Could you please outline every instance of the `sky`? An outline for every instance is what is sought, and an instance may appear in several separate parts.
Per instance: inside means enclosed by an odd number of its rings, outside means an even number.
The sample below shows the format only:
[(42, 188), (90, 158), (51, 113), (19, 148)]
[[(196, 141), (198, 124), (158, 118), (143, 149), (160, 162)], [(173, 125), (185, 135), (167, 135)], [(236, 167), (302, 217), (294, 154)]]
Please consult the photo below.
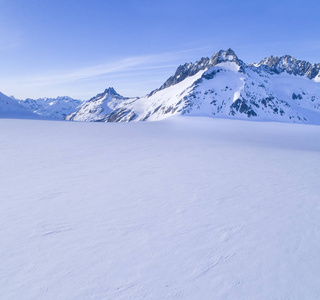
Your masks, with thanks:
[(234, 1), (196, 0), (165, 0), (159, 1), (127, 0), (0, 0), (0, 91), (6, 94), (20, 99), (31, 98), (66, 96), (87, 100), (111, 86), (119, 93), (125, 96), (142, 96), (162, 85), (165, 80), (173, 74), (178, 66), (186, 62), (194, 62), (203, 57), (209, 57), (221, 49), (232, 48), (240, 59), (248, 63), (257, 62), (266, 56), (290, 54), (298, 59), (302, 59), (315, 63), (320, 63), (320, 1), (316, 0), (265, 1), (257, 0)]

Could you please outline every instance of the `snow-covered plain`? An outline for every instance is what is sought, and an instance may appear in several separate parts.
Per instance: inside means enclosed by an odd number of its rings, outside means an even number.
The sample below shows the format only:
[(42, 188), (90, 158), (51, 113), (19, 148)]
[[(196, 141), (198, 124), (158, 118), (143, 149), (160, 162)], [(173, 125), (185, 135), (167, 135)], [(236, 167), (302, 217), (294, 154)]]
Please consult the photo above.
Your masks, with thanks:
[(119, 123), (87, 123), (0, 119), (0, 283), (1, 299), (261, 299), (320, 299), (320, 126), (184, 117), (157, 122)]

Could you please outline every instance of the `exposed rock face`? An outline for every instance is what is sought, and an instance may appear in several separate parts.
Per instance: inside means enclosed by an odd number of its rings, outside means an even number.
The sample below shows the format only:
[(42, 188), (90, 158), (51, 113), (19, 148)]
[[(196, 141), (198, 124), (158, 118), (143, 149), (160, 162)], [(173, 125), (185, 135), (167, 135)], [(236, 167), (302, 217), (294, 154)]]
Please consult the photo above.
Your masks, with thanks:
[(260, 65), (264, 65), (269, 67), (272, 72), (279, 74), (284, 72), (295, 75), (300, 76), (305, 76), (310, 79), (314, 78), (319, 74), (320, 68), (320, 64), (312, 64), (306, 61), (296, 59), (288, 55), (281, 56), (283, 57), (272, 56), (265, 58), (257, 64)]
[(240, 60), (238, 58), (232, 49), (229, 48), (227, 51), (220, 50), (220, 51), (216, 53), (210, 58), (206, 57), (206, 58), (203, 57), (198, 61), (194, 63), (187, 63), (178, 67), (174, 75), (169, 78), (159, 89), (153, 91), (148, 95), (150, 96), (159, 91), (166, 88), (178, 83), (182, 81), (188, 77), (192, 76), (198, 73), (199, 71), (208, 69), (211, 67), (223, 62), (233, 62), (238, 65), (243, 72), (244, 63)]

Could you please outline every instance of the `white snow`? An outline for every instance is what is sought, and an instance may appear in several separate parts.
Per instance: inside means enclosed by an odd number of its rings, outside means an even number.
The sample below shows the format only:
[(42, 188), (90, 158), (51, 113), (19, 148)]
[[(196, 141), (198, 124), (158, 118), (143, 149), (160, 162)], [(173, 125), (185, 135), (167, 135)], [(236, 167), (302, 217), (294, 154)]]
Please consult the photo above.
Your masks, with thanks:
[(234, 72), (238, 72), (240, 68), (241, 67), (237, 64), (233, 62), (227, 61), (229, 62), (224, 62), (220, 63), (215, 66), (216, 67), (225, 68), (223, 69), (229, 70)]
[(320, 82), (320, 75), (318, 74), (314, 79), (315, 82)]
[(0, 290), (2, 299), (193, 299), (319, 299), (320, 295), (320, 138), (320, 126), (182, 117), (158, 122), (116, 123), (87, 123), (0, 119), (0, 257)]
[[(146, 96), (136, 100), (132, 105), (133, 110), (139, 115), (146, 116), (150, 110), (162, 105), (169, 107), (173, 107), (177, 106), (177, 104), (184, 96), (188, 94), (192, 88), (193, 83), (201, 77), (205, 70), (202, 70), (192, 76), (188, 77), (182, 81), (165, 89), (159, 91), (149, 97)], [(161, 113), (153, 116), (148, 120), (161, 120), (168, 117), (173, 115), (177, 113), (169, 113), (165, 114)], [(182, 109), (183, 104), (181, 101), (180, 105)]]
[(240, 91), (241, 90), (237, 91), (234, 93), (233, 100), (234, 103), (237, 99), (239, 99), (241, 94)]

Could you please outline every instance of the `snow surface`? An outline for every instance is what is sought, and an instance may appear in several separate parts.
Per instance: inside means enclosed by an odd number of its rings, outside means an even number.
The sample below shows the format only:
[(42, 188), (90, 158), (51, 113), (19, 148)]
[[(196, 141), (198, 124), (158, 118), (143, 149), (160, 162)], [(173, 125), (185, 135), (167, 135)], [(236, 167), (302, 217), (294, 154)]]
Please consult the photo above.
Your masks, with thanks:
[[(161, 90), (149, 97), (147, 96), (136, 100), (132, 105), (134, 112), (140, 115), (146, 115), (151, 110), (162, 105), (169, 107), (179, 106), (179, 102), (187, 93), (191, 91), (193, 83), (200, 78), (205, 71), (201, 70), (193, 76), (188, 77), (182, 81), (165, 89)], [(149, 118), (149, 120), (161, 120), (169, 116), (171, 116), (178, 113), (170, 112), (165, 114), (157, 114)], [(184, 107), (182, 101), (180, 104), (180, 108)]]
[(279, 123), (251, 122), (221, 119), (181, 117), (158, 122), (116, 123), (87, 123), (0, 119), (0, 256), (0, 290), (2, 299), (219, 299), (320, 299), (320, 126)]

